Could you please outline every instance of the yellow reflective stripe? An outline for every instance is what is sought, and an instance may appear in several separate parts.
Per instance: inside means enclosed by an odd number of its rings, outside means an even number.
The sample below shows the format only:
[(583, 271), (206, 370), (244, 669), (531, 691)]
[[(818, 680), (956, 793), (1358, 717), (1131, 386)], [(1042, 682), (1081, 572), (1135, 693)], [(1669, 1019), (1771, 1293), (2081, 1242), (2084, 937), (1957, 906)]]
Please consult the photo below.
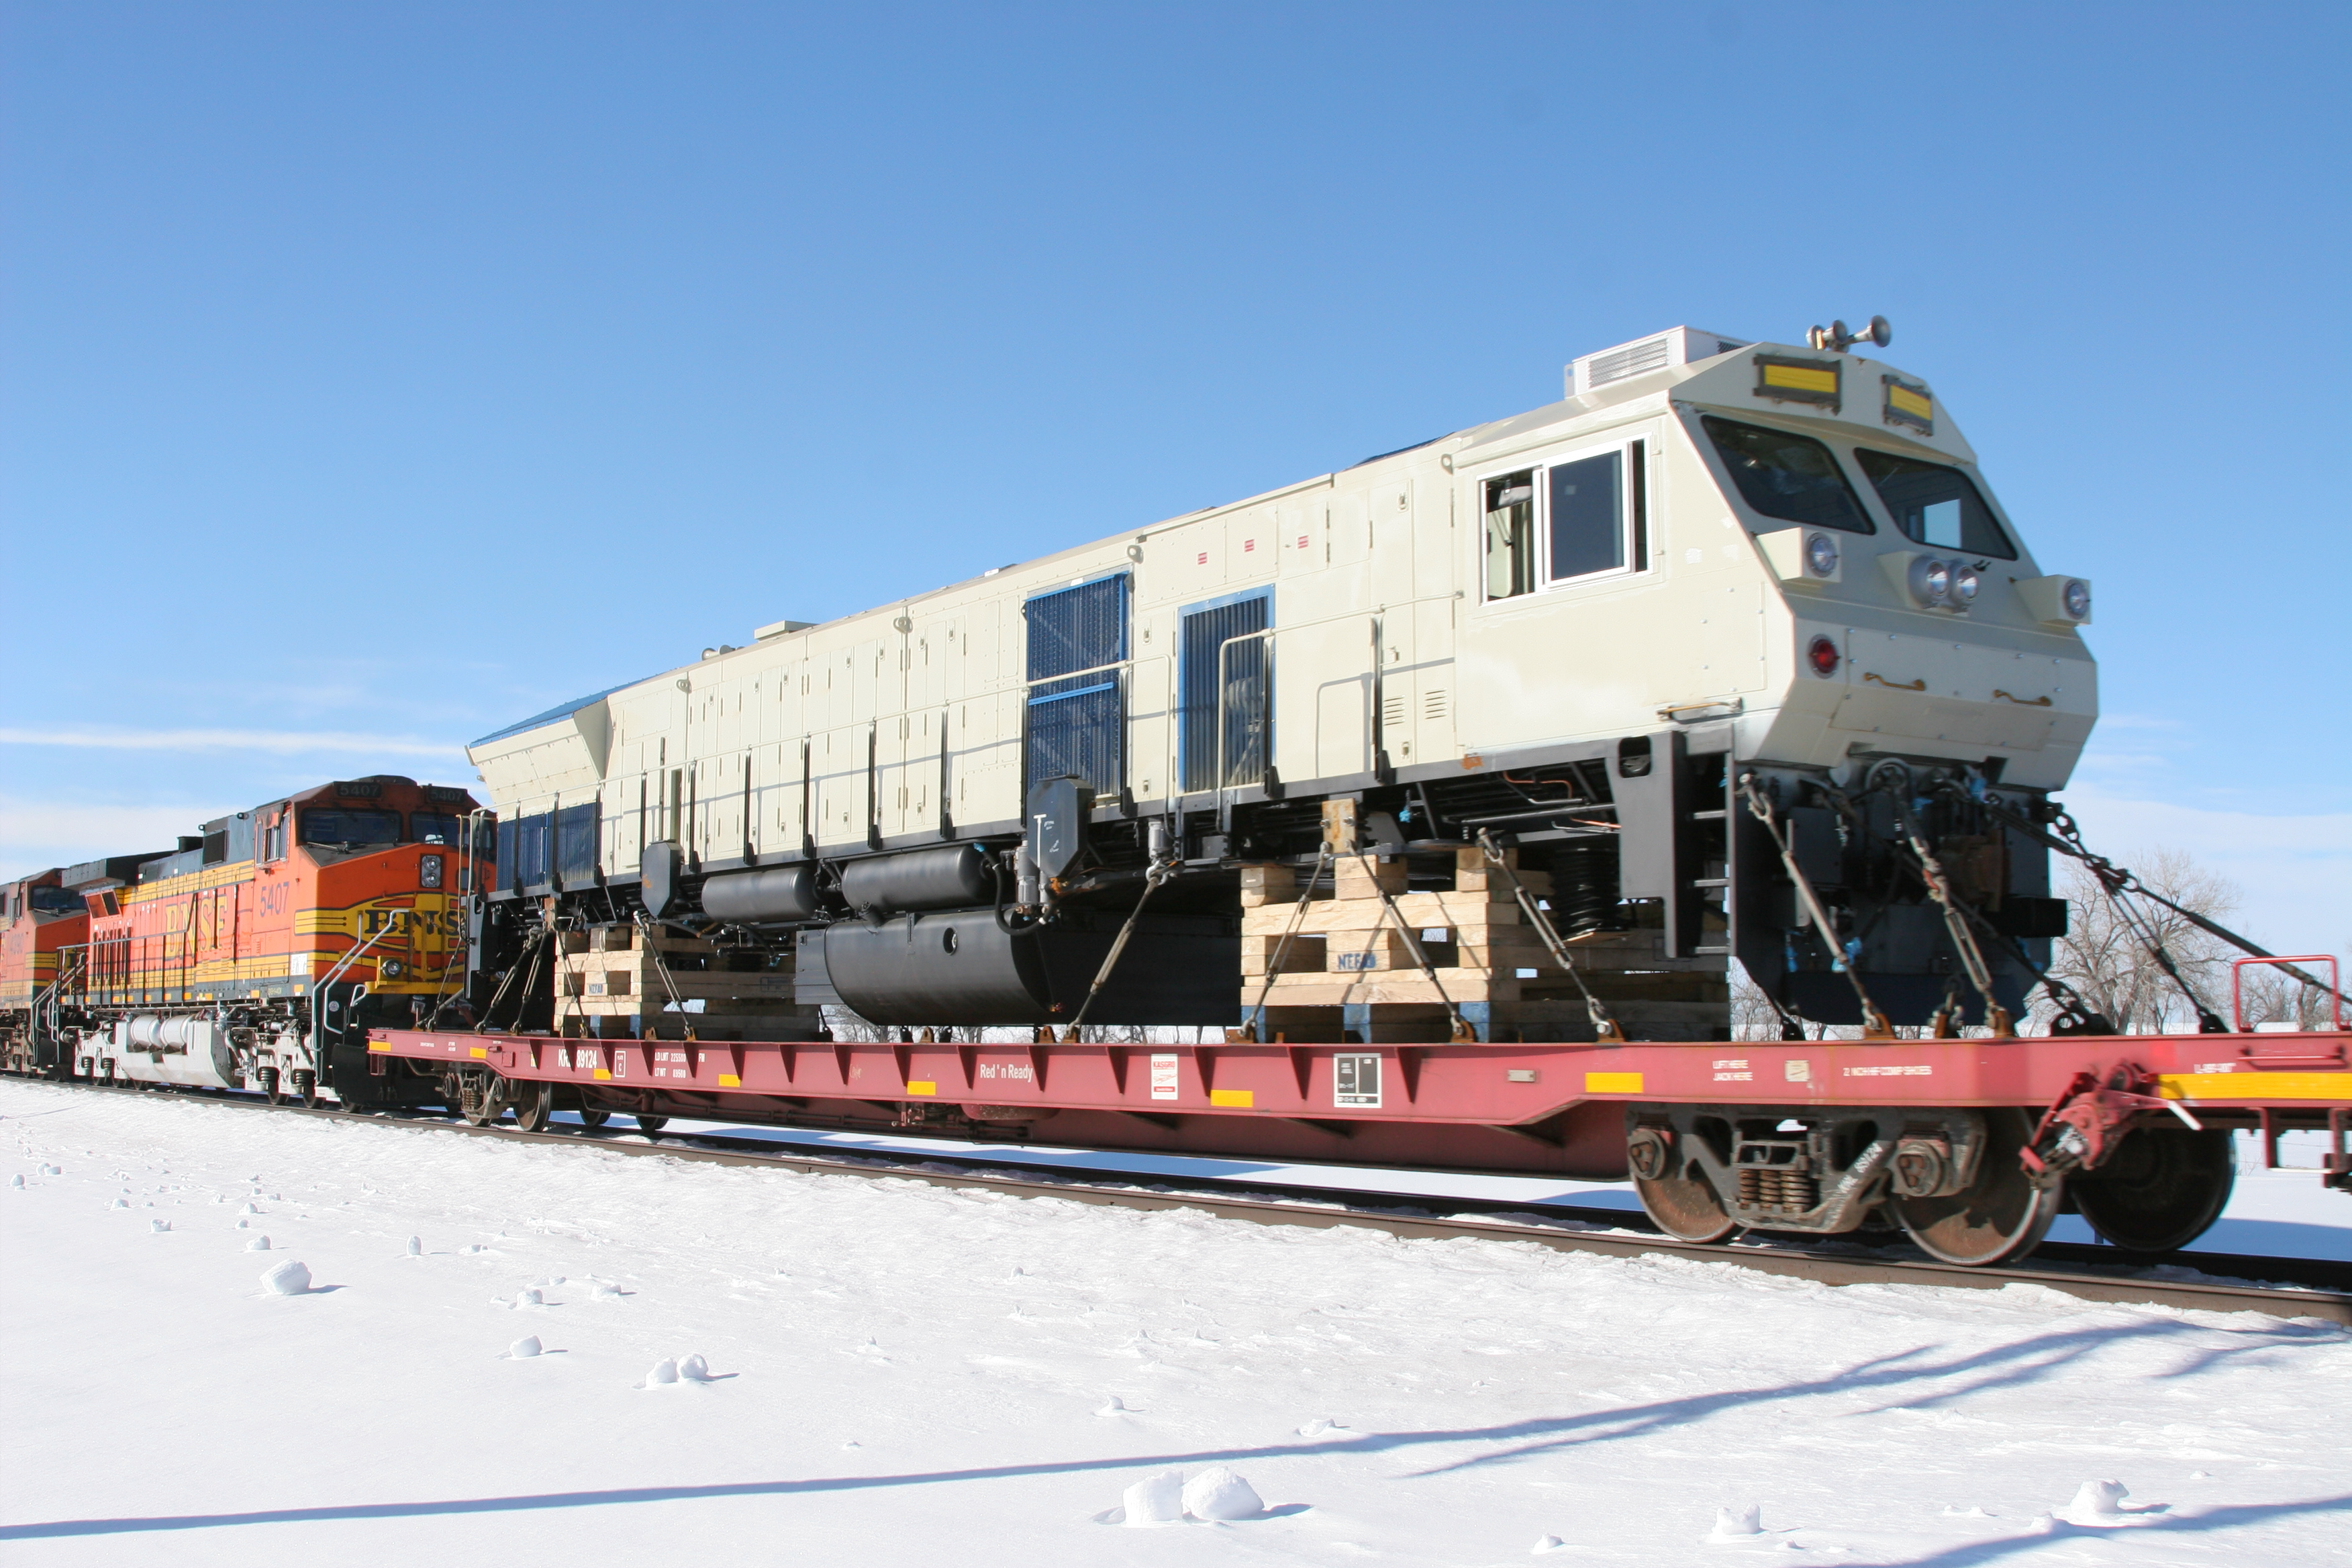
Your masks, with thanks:
[(2304, 1100), (2352, 1101), (2352, 1072), (2243, 1072), (2159, 1075), (2158, 1094), (2169, 1099), (2249, 1100)]
[(718, 1076), (718, 1085), (722, 1088), (740, 1088), (741, 1083), (740, 1076), (730, 1073), (722, 1073)]
[(1586, 1094), (1637, 1094), (1644, 1091), (1644, 1074), (1638, 1072), (1588, 1072), (1584, 1075)]
[(922, 1096), (935, 1096), (937, 1092), (937, 1085), (935, 1080), (909, 1080), (905, 1087), (909, 1094)]
[(486, 1059), (488, 1055), (487, 1048), (482, 1047), (472, 1047), (470, 1050), (470, 1058), (477, 1059)]
[(593, 1078), (597, 1080), (604, 1080), (610, 1079), (613, 1076), (610, 1070), (603, 1068), (593, 1068)]
[(1923, 420), (1932, 417), (1933, 405), (1929, 397), (1902, 385), (1896, 384), (1889, 386), (1887, 396), (1888, 405), (1898, 411), (1909, 414)]
[(1764, 384), (1832, 395), (1839, 391), (1837, 372), (1833, 369), (1816, 369), (1769, 363), (1762, 367)]
[(1217, 1107), (1242, 1109), (1254, 1109), (1254, 1091), (1246, 1089), (1212, 1089), (1210, 1096), (1211, 1105)]

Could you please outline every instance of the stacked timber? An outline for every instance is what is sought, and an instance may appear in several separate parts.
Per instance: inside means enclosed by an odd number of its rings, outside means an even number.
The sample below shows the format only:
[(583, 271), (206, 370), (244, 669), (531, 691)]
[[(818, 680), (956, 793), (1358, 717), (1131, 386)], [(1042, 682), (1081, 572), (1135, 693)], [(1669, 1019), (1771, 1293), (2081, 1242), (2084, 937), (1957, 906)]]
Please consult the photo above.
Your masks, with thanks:
[(558, 933), (555, 1008), (560, 1035), (571, 1037), (684, 1038), (689, 1029), (700, 1040), (806, 1039), (821, 1026), (821, 1008), (794, 1004), (793, 957), (731, 951), (675, 928), (610, 925)]
[[(1507, 849), (1499, 869), (1475, 846), (1453, 850), (1450, 868), (1426, 854), (1379, 856), (1357, 841), (1352, 802), (1334, 801), (1324, 807), (1330, 876), (1309, 888), (1290, 865), (1254, 865), (1242, 870), (1244, 996), (1245, 1006), (1265, 1005), (1263, 1034), (1301, 1043), (1357, 1038), (1368, 1043), (1444, 1038), (1456, 1011), (1486, 1039), (1567, 1040), (1594, 1038), (1593, 1024), (1576, 980), (1558, 963), (1514, 896), (1513, 879), (1535, 900), (1552, 891), (1549, 872), (1518, 869), (1517, 849)], [(1633, 1037), (1707, 1040), (1727, 1024), (1728, 994), (1723, 957), (1667, 958), (1662, 928), (1635, 925), (1631, 930), (1592, 932), (1566, 942), (1585, 986)], [(1449, 868), (1451, 887), (1413, 887), (1437, 879)], [(1629, 907), (1637, 921), (1644, 906)]]

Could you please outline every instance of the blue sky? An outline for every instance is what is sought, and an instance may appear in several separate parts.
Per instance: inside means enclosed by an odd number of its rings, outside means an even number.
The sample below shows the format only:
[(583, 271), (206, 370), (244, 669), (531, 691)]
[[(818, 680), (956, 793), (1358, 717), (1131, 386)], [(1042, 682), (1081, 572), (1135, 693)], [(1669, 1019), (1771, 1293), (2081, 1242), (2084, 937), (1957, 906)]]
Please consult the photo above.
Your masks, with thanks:
[(293, 785), (372, 770), (470, 783), (458, 744), (555, 701), (655, 671), (773, 619), (821, 619), (1552, 400), (1567, 359), (1675, 322), (1784, 341), (1832, 316), (1892, 318), (1895, 363), (1930, 377), (2046, 566), (2095, 579), (2105, 717), (2072, 795), (2086, 825), (2122, 852), (2171, 844), (2239, 880), (2255, 931), (2296, 950), (2352, 945), (2352, 752), (2340, 708), (2352, 549), (2344, 468), (2348, 10), (2341, 5), (1033, 6), (9, 5), (0, 27), (0, 504), (11, 636), (0, 705), (0, 864), (146, 847)]

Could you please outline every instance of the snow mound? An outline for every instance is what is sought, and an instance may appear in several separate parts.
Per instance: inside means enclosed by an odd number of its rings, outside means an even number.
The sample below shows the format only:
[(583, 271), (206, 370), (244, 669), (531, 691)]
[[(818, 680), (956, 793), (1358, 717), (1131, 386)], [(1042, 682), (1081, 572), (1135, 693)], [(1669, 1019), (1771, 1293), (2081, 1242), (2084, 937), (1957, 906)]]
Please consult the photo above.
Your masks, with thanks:
[(518, 1292), (511, 1301), (494, 1301), (494, 1304), (502, 1305), (512, 1310), (544, 1306), (542, 1293), (537, 1288), (524, 1288)]
[(1530, 1554), (1544, 1554), (1563, 1550), (1566, 1544), (1559, 1536), (1548, 1533), (1540, 1537), (1530, 1550)]
[(541, 1356), (543, 1349), (541, 1340), (536, 1336), (527, 1336), (514, 1342), (509, 1348), (508, 1355), (514, 1359), (526, 1359)]
[(151, 1233), (161, 1234), (169, 1232), (172, 1227), (169, 1220), (158, 1219), (151, 1220)]
[(2068, 1516), (2076, 1519), (2121, 1516), (2125, 1510), (2119, 1506), (2129, 1491), (2122, 1483), (2113, 1480), (2083, 1482), (2065, 1511)]
[(1256, 1492), (1244, 1479), (1227, 1468), (1220, 1466), (1204, 1470), (1184, 1484), (1181, 1495), (1183, 1506), (1194, 1518), (1206, 1521), (1227, 1521), (1255, 1518), (1264, 1513), (1265, 1505)]
[(240, 1218), (236, 1221), (235, 1228), (243, 1229), (249, 1228), (249, 1221), (244, 1218)]
[(26, 1186), (25, 1177), (20, 1173), (11, 1177), (10, 1186), (12, 1190), (24, 1190)]
[(1345, 1434), (1349, 1429), (1341, 1423), (1329, 1418), (1313, 1418), (1295, 1430), (1297, 1436), (1309, 1438), (1319, 1437), (1337, 1433)]
[(1125, 1406), (1120, 1396), (1114, 1394), (1108, 1397), (1106, 1403), (1092, 1413), (1097, 1416), (1114, 1416), (1131, 1414), (1140, 1414)]
[(698, 1353), (687, 1355), (677, 1363), (677, 1376), (683, 1381), (700, 1383), (711, 1381), (706, 1359)]
[(272, 1244), (268, 1235), (257, 1235), (247, 1242), (246, 1250), (258, 1252), (271, 1250)]
[(120, 1196), (110, 1202), (109, 1205), (110, 1209), (126, 1209), (130, 1206), (127, 1201)]
[(253, 1203), (247, 1203), (239, 1212), (249, 1215), (262, 1213)]
[(1760, 1521), (1760, 1505), (1751, 1504), (1742, 1510), (1719, 1509), (1715, 1524), (1706, 1539), (1717, 1542), (1741, 1540), (1759, 1536), (1764, 1532)]
[(643, 1388), (674, 1385), (678, 1382), (678, 1370), (677, 1362), (670, 1358), (664, 1358), (651, 1368), (638, 1387)]
[(1129, 1526), (1144, 1526), (1181, 1522), (1184, 1510), (1183, 1486), (1180, 1473), (1171, 1469), (1126, 1487), (1122, 1496), (1123, 1508), (1121, 1522)]
[(45, 1163), (40, 1167), (39, 1173), (45, 1175), (62, 1175), (62, 1168), (50, 1164)]
[(311, 1273), (302, 1262), (289, 1259), (276, 1265), (260, 1277), (262, 1285), (268, 1290), (282, 1297), (306, 1293), (311, 1286)]
[(406, 1239), (404, 1257), (416, 1258), (424, 1255), (420, 1237), (412, 1235)]

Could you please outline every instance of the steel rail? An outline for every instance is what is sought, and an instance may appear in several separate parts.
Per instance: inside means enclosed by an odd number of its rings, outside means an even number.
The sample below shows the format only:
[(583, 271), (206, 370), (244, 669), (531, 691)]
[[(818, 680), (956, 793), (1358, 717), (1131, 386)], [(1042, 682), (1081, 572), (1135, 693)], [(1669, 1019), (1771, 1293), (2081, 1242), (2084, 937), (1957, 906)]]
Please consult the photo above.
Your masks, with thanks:
[[(1723, 1264), (1830, 1285), (1895, 1284), (1992, 1289), (2032, 1284), (2089, 1301), (2319, 1320), (2352, 1328), (2352, 1265), (2328, 1261), (2182, 1252), (2132, 1264), (2101, 1264), (2102, 1247), (2045, 1243), (2033, 1258), (2003, 1267), (1962, 1268), (1853, 1243), (1824, 1247), (1758, 1240), (1698, 1245), (1640, 1231), (1647, 1220), (1631, 1211), (1502, 1200), (1431, 1197), (1215, 1177), (1169, 1176), (1095, 1167), (1030, 1168), (976, 1155), (896, 1152), (852, 1156), (780, 1153), (765, 1140), (697, 1133), (646, 1135), (593, 1130), (533, 1132), (434, 1116), (385, 1114), (287, 1105), (227, 1093), (189, 1094), (173, 1089), (178, 1102), (291, 1113), (377, 1126), (575, 1147), (715, 1164), (916, 1182), (934, 1186), (1145, 1210), (1190, 1209), (1251, 1223), (1322, 1228), (1358, 1226), (1411, 1239), (1474, 1239), (1531, 1243), (1556, 1250), (1628, 1258), (1659, 1255)], [(2156, 1279), (2143, 1269), (2193, 1268), (2200, 1279)], [(1537, 1215), (1552, 1223), (1454, 1217), (1471, 1213), (1496, 1215)], [(151, 1093), (126, 1085), (74, 1084), (69, 1087), (119, 1093)]]

